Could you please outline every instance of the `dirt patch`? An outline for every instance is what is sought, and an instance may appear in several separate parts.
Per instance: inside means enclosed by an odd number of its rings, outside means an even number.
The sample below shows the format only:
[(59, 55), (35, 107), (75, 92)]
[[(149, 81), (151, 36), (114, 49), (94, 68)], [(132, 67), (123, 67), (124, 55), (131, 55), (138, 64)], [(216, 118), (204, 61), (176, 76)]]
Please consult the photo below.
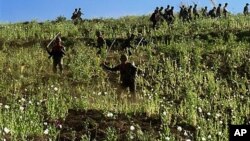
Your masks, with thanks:
[[(128, 138), (128, 134), (133, 132), (136, 134), (140, 129), (140, 133), (144, 133), (145, 135), (149, 133), (155, 138), (159, 138), (159, 134), (161, 123), (160, 117), (154, 116), (149, 117), (144, 113), (137, 114), (135, 113), (131, 113), (126, 115), (124, 114), (106, 113), (102, 111), (94, 110), (76, 110), (70, 109), (60, 131), (60, 133), (57, 138), (59, 141), (81, 140), (82, 136), (86, 136), (90, 137), (90, 140), (103, 140), (107, 139), (107, 133), (108, 128), (115, 129), (116, 134), (118, 135), (118, 139), (123, 141)], [(135, 128), (133, 131), (133, 126)]]

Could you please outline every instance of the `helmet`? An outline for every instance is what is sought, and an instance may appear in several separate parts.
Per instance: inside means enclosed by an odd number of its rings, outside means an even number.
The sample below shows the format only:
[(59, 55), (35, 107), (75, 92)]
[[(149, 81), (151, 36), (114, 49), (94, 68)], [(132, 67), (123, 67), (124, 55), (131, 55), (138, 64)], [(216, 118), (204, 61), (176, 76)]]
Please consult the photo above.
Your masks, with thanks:
[(127, 55), (123, 54), (122, 54), (120, 58), (121, 63), (122, 62), (126, 62), (128, 59)]

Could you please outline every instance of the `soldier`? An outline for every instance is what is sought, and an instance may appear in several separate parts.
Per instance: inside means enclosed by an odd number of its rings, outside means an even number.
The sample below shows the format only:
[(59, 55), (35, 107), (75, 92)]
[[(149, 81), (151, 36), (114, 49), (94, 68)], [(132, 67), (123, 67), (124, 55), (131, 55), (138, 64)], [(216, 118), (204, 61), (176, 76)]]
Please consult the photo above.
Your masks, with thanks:
[(80, 20), (82, 20), (81, 15), (84, 13), (81, 12), (81, 8), (79, 8), (77, 12), (77, 18)]
[(207, 7), (206, 5), (204, 9), (202, 9), (202, 13), (203, 17), (207, 17), (208, 15), (207, 11)]
[(167, 8), (163, 11), (165, 11), (165, 16), (166, 14), (170, 9), (170, 5), (167, 5)]
[(72, 15), (71, 19), (74, 20), (77, 18), (77, 10), (76, 8)]
[(53, 47), (51, 51), (50, 52), (47, 48), (47, 52), (48, 52), (50, 56), (48, 57), (51, 58), (52, 56), (53, 62), (53, 72), (56, 73), (57, 71), (57, 66), (59, 66), (60, 73), (62, 73), (63, 68), (62, 65), (63, 64), (62, 61), (63, 63), (62, 59), (65, 54), (65, 48), (66, 47), (62, 46), (61, 42), (61, 38), (59, 37), (57, 37), (55, 41), (55, 46)]
[(174, 22), (175, 17), (174, 16), (174, 9), (173, 5), (169, 11), (168, 10), (167, 22), (169, 26), (173, 24)]
[(160, 18), (159, 9), (157, 6), (154, 12), (153, 12), (150, 18), (150, 20), (153, 24), (153, 29), (157, 28), (156, 27), (156, 25)]
[(190, 22), (192, 19), (192, 7), (191, 5), (188, 9), (188, 15)]
[(183, 22), (187, 21), (190, 22), (189, 13), (187, 8), (185, 6), (183, 10), (183, 15), (182, 16)]
[(161, 7), (160, 6), (159, 13), (162, 17), (164, 15), (163, 10), (165, 8)]
[(178, 18), (183, 20), (183, 14), (185, 6), (183, 4), (180, 8), (179, 16), (180, 17)]
[(193, 10), (194, 19), (196, 20), (197, 16), (199, 19), (199, 14), (197, 10), (197, 4), (195, 4)]
[(99, 54), (101, 53), (101, 48), (103, 48), (106, 42), (105, 41), (103, 37), (101, 32), (99, 31), (96, 32), (97, 40), (97, 48), (100, 50), (96, 53)]
[(210, 18), (215, 18), (216, 16), (216, 7), (212, 7), (214, 8), (208, 12), (208, 16), (212, 17)]
[(243, 13), (246, 17), (249, 13), (248, 5), (249, 5), (247, 2), (244, 8)]
[(228, 3), (225, 3), (224, 7), (223, 8), (223, 14), (226, 19), (228, 11), (227, 9)]
[(216, 17), (219, 17), (220, 19), (221, 15), (221, 4), (219, 4), (216, 10)]
[[(112, 71), (120, 71), (120, 80), (121, 84), (120, 86), (122, 90), (129, 88), (130, 93), (131, 91), (132, 96), (132, 100), (136, 100), (136, 94), (135, 96), (136, 86), (135, 81), (136, 77), (136, 73), (138, 69), (132, 64), (128, 62), (128, 58), (127, 56), (123, 54), (120, 58), (121, 64), (118, 65), (112, 68), (108, 66), (103, 63), (102, 65), (104, 68), (105, 69)], [(121, 92), (118, 92), (118, 99), (122, 98), (121, 97)]]

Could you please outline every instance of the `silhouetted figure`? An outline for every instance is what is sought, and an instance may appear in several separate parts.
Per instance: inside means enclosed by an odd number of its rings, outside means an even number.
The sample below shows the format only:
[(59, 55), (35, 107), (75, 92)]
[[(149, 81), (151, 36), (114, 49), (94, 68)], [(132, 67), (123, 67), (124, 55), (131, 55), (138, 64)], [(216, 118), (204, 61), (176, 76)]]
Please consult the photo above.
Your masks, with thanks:
[(203, 17), (207, 17), (208, 16), (207, 7), (206, 5), (205, 8), (202, 9), (202, 15)]
[(249, 5), (247, 2), (243, 10), (243, 13), (246, 17), (249, 13), (248, 5)]
[(81, 8), (79, 8), (77, 12), (77, 18), (80, 20), (82, 20), (81, 15), (84, 13), (81, 12)]
[(214, 8), (212, 9), (208, 12), (208, 16), (212, 18), (215, 18), (216, 16), (216, 7), (212, 7)]
[(183, 21), (183, 14), (185, 6), (183, 4), (180, 8), (179, 17), (179, 19)]
[(188, 11), (188, 15), (190, 22), (192, 19), (192, 6), (189, 6)]
[(225, 3), (224, 7), (223, 8), (223, 14), (226, 19), (228, 11), (227, 9), (228, 3)]
[(152, 28), (153, 27), (154, 30), (156, 27), (157, 23), (160, 19), (160, 16), (159, 9), (157, 6), (154, 12), (153, 12), (150, 18), (150, 20), (153, 24)]
[(164, 12), (165, 15), (170, 9), (170, 5), (167, 5), (166, 9), (164, 10), (165, 14)]
[(216, 17), (219, 17), (220, 19), (221, 15), (221, 4), (219, 4), (216, 10)]
[(164, 15), (163, 11), (164, 9), (165, 8), (161, 7), (160, 6), (159, 13), (162, 17)]
[(188, 10), (186, 7), (184, 7), (182, 16), (183, 22), (187, 22), (185, 21), (190, 22), (190, 18)]
[(166, 21), (167, 21), (170, 8), (170, 5), (167, 5), (167, 7), (164, 11), (164, 15), (163, 16)]
[(77, 9), (75, 9), (75, 10), (72, 14), (72, 15), (71, 19), (74, 20), (77, 18)]
[(173, 5), (169, 11), (168, 9), (167, 15), (167, 19), (166, 19), (169, 26), (173, 24), (175, 19), (174, 12), (174, 8)]
[(195, 4), (193, 10), (194, 19), (197, 20), (195, 19), (199, 18), (199, 14), (197, 8), (197, 4)]

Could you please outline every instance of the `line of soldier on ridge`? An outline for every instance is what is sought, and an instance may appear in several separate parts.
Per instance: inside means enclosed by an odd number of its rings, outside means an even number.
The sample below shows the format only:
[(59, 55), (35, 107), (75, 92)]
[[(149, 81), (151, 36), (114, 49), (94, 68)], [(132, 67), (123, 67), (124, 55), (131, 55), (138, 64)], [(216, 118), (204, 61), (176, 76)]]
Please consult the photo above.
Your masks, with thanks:
[[(225, 18), (227, 17), (229, 12), (228, 11), (227, 9), (228, 3), (225, 3), (223, 7), (222, 8), (222, 4), (218, 4), (218, 7), (213, 7), (212, 9), (208, 11), (207, 5), (199, 11), (197, 8), (197, 4), (192, 5), (188, 6), (182, 5), (180, 8), (179, 15), (179, 19), (183, 21), (184, 22), (191, 22), (192, 20), (196, 20), (197, 18), (204, 17), (217, 18), (221, 18), (222, 16), (222, 14)], [(156, 8), (150, 17), (150, 21), (152, 22), (154, 30), (156, 26), (156, 24), (160, 21), (164, 21), (165, 19), (168, 24), (169, 25), (173, 24), (175, 19), (174, 12), (174, 7), (169, 5), (167, 5), (167, 6), (164, 10), (164, 7), (156, 7)], [(243, 13), (246, 17), (249, 13), (248, 4), (247, 2), (243, 10)], [(201, 17), (200, 15), (201, 13)]]

